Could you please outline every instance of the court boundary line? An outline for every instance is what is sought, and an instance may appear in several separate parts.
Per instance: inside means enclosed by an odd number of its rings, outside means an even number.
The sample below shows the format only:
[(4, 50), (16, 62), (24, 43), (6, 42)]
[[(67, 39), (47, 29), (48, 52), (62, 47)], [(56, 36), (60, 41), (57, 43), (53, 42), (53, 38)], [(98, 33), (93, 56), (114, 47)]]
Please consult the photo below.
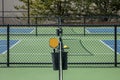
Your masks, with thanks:
[[(104, 40), (100, 40), (101, 44), (102, 43), (109, 48), (114, 52), (115, 52), (113, 48), (112, 48), (107, 44), (104, 42), (102, 41)], [(116, 53), (119, 54), (119, 52)], [(114, 46), (114, 45), (113, 44), (113, 46)]]
[[(30, 33), (34, 32), (35, 30), (35, 28), (33, 28), (33, 29)], [(29, 33), (28, 32), (28, 34), (29, 34)]]
[[(17, 41), (17, 42), (10, 47), (8, 48), (11, 49), (19, 43), (22, 41), (20, 40)], [(5, 51), (1, 53), (1, 55), (6, 53), (7, 51), (6, 49)]]
[(88, 33), (92, 33), (87, 29), (84, 30)]

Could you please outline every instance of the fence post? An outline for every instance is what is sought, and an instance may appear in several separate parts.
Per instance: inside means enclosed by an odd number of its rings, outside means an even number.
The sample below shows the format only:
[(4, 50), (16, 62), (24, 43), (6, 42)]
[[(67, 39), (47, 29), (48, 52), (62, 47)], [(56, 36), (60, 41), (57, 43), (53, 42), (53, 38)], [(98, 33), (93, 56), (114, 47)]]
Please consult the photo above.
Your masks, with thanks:
[(114, 51), (115, 49), (114, 54), (114, 66), (117, 67), (117, 25), (115, 25), (114, 28)]
[(11, 66), (9, 65), (10, 63), (9, 53), (10, 41), (10, 27), (8, 23), (7, 28), (7, 67)]

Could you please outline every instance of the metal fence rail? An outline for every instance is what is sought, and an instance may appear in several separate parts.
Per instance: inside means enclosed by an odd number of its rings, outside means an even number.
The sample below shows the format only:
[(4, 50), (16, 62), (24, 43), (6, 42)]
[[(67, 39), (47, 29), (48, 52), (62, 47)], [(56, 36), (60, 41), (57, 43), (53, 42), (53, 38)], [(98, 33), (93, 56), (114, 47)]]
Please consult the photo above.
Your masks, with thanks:
[[(110, 66), (108, 67), (115, 66), (115, 67), (119, 66), (120, 62), (119, 46), (119, 27), (120, 25), (114, 25), (116, 24), (110, 25), (105, 25), (103, 24), (99, 25), (95, 25), (89, 24), (91, 25), (86, 24), (76, 25), (67, 25), (69, 24), (63, 25), (62, 24), (60, 25), (0, 25), (0, 38), (1, 36), (0, 43), (0, 67), (6, 67), (25, 66), (29, 66), (51, 67), (52, 65), (51, 53), (52, 51), (50, 47), (49, 49), (48, 43), (50, 38), (53, 37), (57, 37), (56, 34), (56, 29), (60, 26), (62, 27), (63, 31), (63, 41), (64, 45), (66, 45), (70, 47), (71, 48), (67, 49), (64, 50), (68, 52), (68, 63), (69, 67), (89, 66)], [(4, 32), (4, 28), (5, 30), (7, 32)], [(29, 35), (32, 34), (34, 35)]]

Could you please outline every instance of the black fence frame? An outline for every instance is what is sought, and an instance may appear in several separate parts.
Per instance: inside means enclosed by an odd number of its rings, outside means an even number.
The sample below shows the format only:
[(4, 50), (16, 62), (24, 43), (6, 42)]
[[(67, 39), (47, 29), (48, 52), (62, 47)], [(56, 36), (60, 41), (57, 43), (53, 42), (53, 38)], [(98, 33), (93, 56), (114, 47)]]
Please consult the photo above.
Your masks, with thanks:
[[(83, 62), (85, 63), (81, 62), (82, 63), (78, 62), (72, 63), (68, 63), (68, 65), (114, 65), (114, 67), (118, 67), (118, 64), (120, 64), (120, 62), (117, 61), (117, 27), (120, 26), (120, 25), (90, 25), (86, 24), (82, 25), (84, 24), (80, 25), (64, 25), (60, 24), (62, 25), (51, 25), (54, 26), (69, 26), (70, 27), (75, 26), (80, 27), (84, 27), (85, 30), (85, 26), (86, 27), (90, 26), (88, 27), (93, 26), (107, 26), (105, 27), (110, 26), (114, 26), (114, 51), (115, 49), (114, 54), (114, 62), (110, 63), (112, 62)], [(43, 65), (41, 66), (45, 65), (46, 68), (48, 66), (46, 65), (50, 65), (53, 63), (40, 63), (42, 62), (38, 63), (39, 62), (35, 63), (37, 62), (34, 63), (30, 62), (32, 63), (28, 62), (30, 63), (26, 62), (28, 63), (22, 62), (24, 63), (19, 63), (15, 62), (15, 63), (10, 62), (10, 49), (9, 51), (10, 43), (10, 27), (13, 26), (52, 26), (50, 25), (11, 25), (7, 24), (9, 25), (0, 25), (1, 26), (6, 26), (7, 28), (7, 62), (6, 63), (2, 62), (4, 63), (0, 63), (0, 66), (2, 64), (6, 64), (7, 67), (10, 67), (11, 64), (16, 64), (14, 65), (18, 64), (19, 66), (19, 64), (28, 65), (41, 65), (39, 66)], [(86, 36), (87, 34), (86, 35), (85, 31), (84, 29), (84, 34), (82, 35)], [(38, 36), (37, 31), (36, 32), (36, 36)]]
[[(81, 34), (85, 36), (87, 35), (85, 29), (87, 28), (85, 27), (100, 26), (110, 26), (114, 27), (114, 35), (113, 33), (114, 37), (114, 45), (115, 43), (114, 48), (115, 48), (114, 51), (115, 49), (114, 54), (114, 62), (112, 63), (108, 62), (108, 63), (103, 62), (101, 63), (96, 63), (92, 62), (88, 63), (89, 62), (83, 63), (76, 63), (78, 62), (74, 63), (69, 63), (67, 64), (74, 65), (94, 65), (94, 64), (96, 65), (101, 64), (99, 65), (103, 64), (107, 64), (110, 65), (108, 64), (112, 65), (111, 64), (115, 66), (113, 67), (117, 67), (120, 62), (117, 62), (117, 27), (120, 26), (120, 22), (118, 22), (114, 24), (115, 23), (101, 24), (102, 23), (98, 24), (93, 23), (95, 22), (90, 23), (86, 23), (86, 21), (84, 21), (88, 18), (91, 18), (91, 20), (95, 17), (111, 17), (120, 18), (120, 16), (102, 16), (98, 15), (100, 16), (88, 15), (89, 16), (85, 15), (81, 15), (81, 17), (79, 16), (78, 18), (83, 18), (83, 22), (79, 24), (61, 24), (61, 17), (57, 17), (57, 24), (38, 24), (37, 19), (40, 18), (47, 18), (50, 16), (46, 17), (37, 17), (39, 16), (35, 17), (31, 17), (30, 14), (30, 6), (29, 2), (30, 4), (29, 0), (26, 1), (28, 1), (27, 10), (25, 11), (5, 11), (4, 7), (5, 5), (5, 4), (4, 0), (2, 0), (2, 11), (0, 11), (1, 14), (2, 12), (2, 17), (0, 17), (2, 20), (2, 24), (0, 24), (0, 26), (4, 26), (7, 27), (7, 62), (5, 63), (0, 63), (0, 64), (4, 64), (8, 67), (10, 67), (11, 64), (24, 64), (28, 65), (26, 64), (30, 65), (28, 64), (39, 65), (50, 65), (53, 63), (14, 63), (10, 62), (10, 49), (9, 51), (10, 43), (10, 35), (12, 35), (8, 32), (10, 32), (10, 27), (13, 26), (29, 26), (27, 27), (31, 26), (35, 26), (36, 28), (36, 30), (35, 35), (38, 36), (39, 36), (38, 32), (37, 31), (37, 27), (40, 26), (47, 26), (45, 27), (50, 26), (54, 26), (54, 27), (58, 26), (56, 27), (61, 26), (67, 26), (72, 27), (74, 26), (79, 27), (83, 27), (84, 29), (84, 34)], [(27, 24), (10, 24), (12, 23), (5, 24), (5, 19), (12, 18), (17, 18), (15, 17), (7, 17), (6, 18), (5, 13), (10, 13), (8, 12), (14, 13), (25, 12), (27, 13), (27, 17), (17, 17), (20, 18), (26, 18), (27, 20), (26, 19)], [(36, 24), (31, 24), (30, 19), (32, 18), (36, 18), (35, 23)], [(72, 18), (68, 16), (66, 16), (68, 17), (62, 16), (65, 18), (69, 18), (67, 17)], [(55, 18), (54, 16), (53, 18)]]

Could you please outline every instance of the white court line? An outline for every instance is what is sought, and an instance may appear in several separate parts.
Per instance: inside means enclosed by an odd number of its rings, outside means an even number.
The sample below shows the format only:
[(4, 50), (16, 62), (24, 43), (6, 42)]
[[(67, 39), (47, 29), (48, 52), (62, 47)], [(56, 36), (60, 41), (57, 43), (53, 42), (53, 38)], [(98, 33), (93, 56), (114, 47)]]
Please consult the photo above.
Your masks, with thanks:
[(34, 27), (30, 33), (33, 33), (31, 32), (35, 31), (35, 29)]
[[(103, 43), (103, 44), (109, 48), (114, 52), (114, 49), (112, 48), (107, 44), (101, 40), (99, 41)], [(118, 51), (117, 54), (119, 54)], [(114, 45), (113, 44), (113, 46), (114, 46)]]
[(88, 29), (85, 29), (86, 32), (91, 33)]
[[(21, 42), (21, 40), (18, 40), (17, 42), (10, 47), (10, 49), (17, 45), (17, 44)], [(8, 51), (6, 50), (2, 53), (0, 54), (4, 54)]]

